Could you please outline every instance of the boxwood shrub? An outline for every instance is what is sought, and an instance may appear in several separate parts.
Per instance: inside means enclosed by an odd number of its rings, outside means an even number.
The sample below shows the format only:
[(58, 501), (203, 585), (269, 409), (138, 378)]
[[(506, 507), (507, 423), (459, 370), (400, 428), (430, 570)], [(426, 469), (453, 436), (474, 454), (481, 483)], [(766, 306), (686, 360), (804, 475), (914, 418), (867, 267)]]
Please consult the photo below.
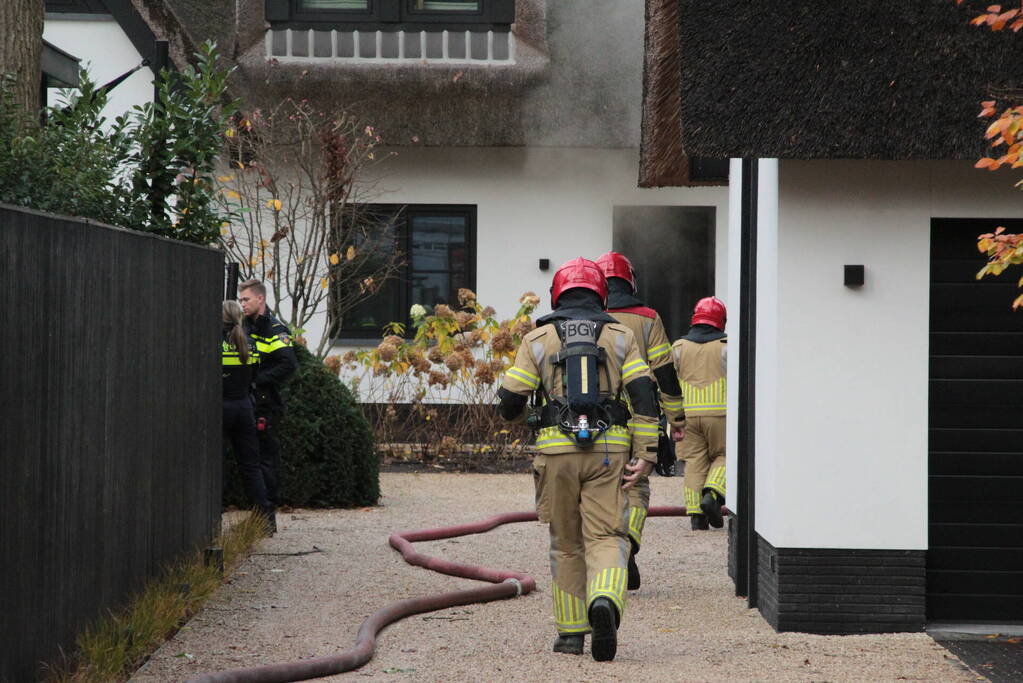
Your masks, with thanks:
[[(349, 389), (303, 346), (295, 345), (300, 367), (281, 392), (287, 408), (280, 426), (281, 454), (281, 503), (297, 507), (355, 507), (375, 505), (379, 498), (379, 461), (375, 449), (371, 430)], [(226, 489), (225, 504), (243, 507), (248, 505), (232, 453), (225, 462)]]

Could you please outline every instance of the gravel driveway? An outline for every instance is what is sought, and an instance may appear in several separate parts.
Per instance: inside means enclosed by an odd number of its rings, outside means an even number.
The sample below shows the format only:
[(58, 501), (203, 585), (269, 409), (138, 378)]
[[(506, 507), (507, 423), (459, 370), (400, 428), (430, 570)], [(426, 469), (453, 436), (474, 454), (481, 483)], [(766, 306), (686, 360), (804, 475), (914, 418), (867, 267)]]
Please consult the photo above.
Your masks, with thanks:
[[(337, 677), (440, 681), (521, 680), (736, 681), (972, 681), (978, 678), (925, 634), (870, 636), (815, 636), (775, 633), (755, 610), (748, 610), (725, 573), (726, 541), (724, 530), (694, 533), (685, 518), (648, 519), (644, 547), (639, 557), (644, 586), (630, 597), (613, 664), (549, 652), (555, 629), (550, 607), (546, 528), (538, 523), (509, 525), (484, 535), (420, 544), (422, 551), (460, 561), (525, 571), (537, 578), (539, 590), (526, 598), (458, 608), (412, 618), (384, 630), (375, 657), (361, 670)], [(530, 509), (533, 485), (527, 475), (384, 474), (382, 507), (358, 510), (300, 511), (279, 516), (280, 533), (265, 541), (203, 609), (136, 674), (134, 681), (177, 681), (199, 672), (330, 654), (350, 648), (361, 620), (391, 600), (472, 586), (474, 582), (442, 576), (406, 565), (386, 543), (389, 532), (473, 521), (500, 512)], [(653, 476), (653, 505), (680, 504), (682, 481)]]

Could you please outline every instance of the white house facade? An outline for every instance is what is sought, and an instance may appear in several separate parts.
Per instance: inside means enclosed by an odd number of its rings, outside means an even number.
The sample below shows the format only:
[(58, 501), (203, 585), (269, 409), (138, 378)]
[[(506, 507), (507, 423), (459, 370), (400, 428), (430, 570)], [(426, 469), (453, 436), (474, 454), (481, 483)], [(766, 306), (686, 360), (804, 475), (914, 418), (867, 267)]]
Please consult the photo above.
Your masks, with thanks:
[[(80, 66), (97, 86), (110, 85), (108, 89), (108, 101), (103, 114), (109, 121), (153, 100), (154, 69), (166, 52), (159, 49), (157, 38), (137, 8), (128, 0), (46, 0), (43, 40), (78, 59)], [(58, 104), (62, 96), (58, 89), (50, 89), (47, 94), (48, 105)]]
[[(1015, 233), (1023, 229), (1023, 200), (1011, 174), (977, 171), (973, 161), (985, 154), (984, 127), (975, 117), (989, 83), (1004, 84), (996, 64), (1018, 53), (1019, 43), (968, 26), (968, 17), (954, 8), (901, 5), (877, 23), (852, 6), (797, 2), (768, 7), (743, 3), (712, 7), (694, 0), (667, 3), (651, 0), (650, 24), (681, 27), (676, 50), (682, 67), (647, 74), (649, 92), (660, 79), (675, 79), (682, 144), (694, 155), (731, 157), (728, 265), (729, 339), (728, 505), (735, 514), (729, 521), (729, 570), (737, 591), (778, 630), (836, 634), (921, 630), (936, 622), (1009, 622), (1023, 614), (1023, 333), (1023, 315), (1011, 311), (1017, 278), (975, 280), (985, 258), (977, 252), (977, 236), (1003, 226)], [(643, 157), (655, 166), (664, 144), (647, 138)], [(659, 127), (676, 125), (648, 96), (646, 110), (660, 116)]]
[[(494, 306), (501, 318), (515, 313), (520, 295), (529, 290), (542, 296), (541, 313), (550, 310), (547, 292), (555, 269), (563, 262), (581, 255), (593, 259), (615, 247), (626, 251), (629, 244), (641, 243), (632, 254), (639, 268), (639, 280), (643, 295), (667, 296), (679, 271), (669, 270), (673, 264), (681, 271), (690, 240), (703, 240), (712, 262), (706, 265), (706, 273), (713, 275), (705, 288), (691, 294), (697, 298), (724, 291), (727, 266), (727, 187), (711, 187), (643, 189), (636, 186), (637, 150), (557, 147), (477, 147), (469, 148), (408, 148), (389, 160), (380, 183), (381, 200), (415, 209), (470, 211), (475, 223), (472, 265), (465, 284), (475, 289), (482, 304)], [(372, 343), (355, 335), (338, 341), (340, 347)], [(631, 219), (634, 211), (651, 234), (637, 231)], [(310, 325), (310, 338), (317, 338), (325, 316)], [(687, 320), (682, 306), (677, 307), (675, 323), (681, 328)], [(372, 334), (378, 339), (382, 318), (372, 324)], [(430, 305), (435, 302), (408, 297), (405, 302)], [(403, 321), (408, 309), (395, 310), (395, 319)], [(644, 258), (652, 260), (651, 267), (643, 270)], [(666, 263), (655, 260), (659, 255), (669, 259)]]

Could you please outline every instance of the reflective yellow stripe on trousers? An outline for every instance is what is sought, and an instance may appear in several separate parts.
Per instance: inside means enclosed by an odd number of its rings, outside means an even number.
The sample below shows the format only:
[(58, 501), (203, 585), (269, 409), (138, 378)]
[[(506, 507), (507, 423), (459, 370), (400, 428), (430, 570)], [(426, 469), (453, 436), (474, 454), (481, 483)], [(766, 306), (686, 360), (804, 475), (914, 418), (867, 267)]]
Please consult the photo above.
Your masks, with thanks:
[(625, 604), (625, 588), (627, 573), (626, 568), (609, 568), (601, 571), (593, 578), (588, 587), (587, 604), (592, 604), (595, 599), (605, 597), (611, 600), (618, 610), (619, 617), (623, 616)]
[(579, 633), (589, 631), (587, 611), (583, 600), (561, 589), (556, 582), (552, 582), (552, 595), (557, 629), (559, 633)]

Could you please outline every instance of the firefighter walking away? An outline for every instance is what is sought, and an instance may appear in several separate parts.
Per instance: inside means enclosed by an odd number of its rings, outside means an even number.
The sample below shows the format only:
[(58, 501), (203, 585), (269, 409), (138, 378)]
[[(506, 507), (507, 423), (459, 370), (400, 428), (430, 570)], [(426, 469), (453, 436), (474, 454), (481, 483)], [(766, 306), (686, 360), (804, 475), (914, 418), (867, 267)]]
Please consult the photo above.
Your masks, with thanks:
[(694, 530), (706, 530), (710, 527), (719, 528), (723, 526), (722, 508), (726, 495), (725, 473), (726, 368), (727, 340), (724, 330), (726, 319), (726, 306), (714, 296), (700, 300), (695, 306), (689, 333), (672, 345), (672, 356), (683, 395), (683, 404), (686, 417), (686, 435), (681, 444), (681, 456), (685, 464), (684, 500)]
[(502, 417), (523, 421), (530, 412), (529, 397), (538, 399), (536, 479), (540, 515), (549, 525), (553, 607), (558, 634), (553, 647), (556, 653), (583, 654), (585, 634), (591, 633), (591, 654), (596, 661), (612, 661), (617, 650), (617, 630), (623, 616), (630, 545), (628, 534), (628, 489), (650, 472), (656, 459), (658, 413), (655, 383), (632, 332), (606, 312), (608, 289), (602, 270), (593, 262), (579, 257), (562, 265), (554, 275), (551, 291), (552, 313), (538, 319), (536, 328), (524, 338), (498, 392)]
[[(641, 357), (649, 366), (659, 390), (660, 404), (665, 418), (658, 442), (658, 473), (668, 476), (674, 468), (675, 445), (664, 431), (671, 429), (681, 432), (685, 420), (680, 386), (672, 363), (671, 346), (661, 318), (656, 311), (646, 306), (638, 296), (637, 277), (631, 261), (624, 255), (613, 251), (604, 254), (597, 261), (608, 282), (608, 313), (632, 331), (638, 345)], [(641, 584), (641, 577), (635, 558), (641, 547), (642, 536), (650, 500), (650, 485), (648, 477), (642, 475), (629, 490), (629, 515), (628, 532), (631, 544), (628, 566), (628, 590), (637, 590)]]

